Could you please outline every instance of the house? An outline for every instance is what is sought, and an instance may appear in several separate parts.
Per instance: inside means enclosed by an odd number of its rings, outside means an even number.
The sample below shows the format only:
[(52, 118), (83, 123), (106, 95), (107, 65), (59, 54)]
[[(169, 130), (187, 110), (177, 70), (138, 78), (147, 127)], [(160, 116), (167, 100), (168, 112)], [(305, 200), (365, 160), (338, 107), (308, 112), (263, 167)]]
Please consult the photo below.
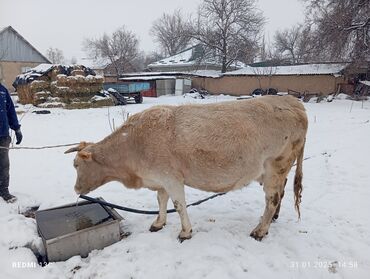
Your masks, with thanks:
[(161, 72), (147, 72), (127, 73), (122, 75), (118, 82), (126, 84), (131, 83), (141, 83), (145, 82), (149, 84), (149, 90), (143, 91), (142, 95), (146, 97), (158, 97), (162, 95), (167, 95), (171, 94), (180, 95), (189, 92), (192, 87), (192, 78), (197, 77), (209, 78), (214, 77), (220, 77), (220, 71), (214, 70), (195, 70), (197, 71)]
[[(215, 56), (205, 52), (205, 48), (201, 43), (196, 45), (188, 48), (178, 53), (177, 54), (150, 64), (147, 67), (149, 71), (158, 72), (182, 72), (200, 70), (221, 70), (222, 66), (220, 62), (215, 57)], [(245, 66), (245, 64), (239, 61), (235, 61), (229, 68), (232, 70), (239, 69)]]
[(242, 69), (221, 74), (217, 77), (193, 77), (192, 82), (193, 87), (206, 89), (209, 92), (215, 94), (228, 94), (238, 96), (251, 94), (257, 89), (267, 89), (272, 88), (279, 92), (289, 92), (293, 94), (307, 94), (326, 95), (339, 92), (348, 84), (348, 78), (345, 73), (346, 69), (349, 65), (348, 63), (323, 63), (319, 64), (308, 64), (285, 66), (253, 67), (248, 66)]
[(354, 93), (359, 80), (365, 80), (366, 86), (369, 68), (354, 68), (352, 64), (348, 63), (315, 63), (313, 64), (308, 64), (277, 66), (253, 67), (247, 66), (238, 70), (222, 73), (218, 70), (175, 71), (161, 72), (155, 72), (129, 73), (123, 75), (119, 82), (149, 82), (151, 90), (147, 92), (142, 92), (144, 96), (156, 97), (165, 94), (175, 94), (179, 92), (188, 92), (190, 88), (194, 88), (207, 91), (212, 94), (227, 94), (237, 96), (253, 94), (256, 91), (272, 89), (278, 92), (287, 92), (294, 95), (321, 96), (342, 92), (350, 95)]
[(27, 72), (30, 69), (35, 67), (42, 63), (46, 63), (50, 64), (51, 62), (44, 56), (11, 26), (9, 26), (0, 30), (0, 79), (3, 79), (3, 83), (11, 92), (15, 91), (12, 85), (17, 75)]

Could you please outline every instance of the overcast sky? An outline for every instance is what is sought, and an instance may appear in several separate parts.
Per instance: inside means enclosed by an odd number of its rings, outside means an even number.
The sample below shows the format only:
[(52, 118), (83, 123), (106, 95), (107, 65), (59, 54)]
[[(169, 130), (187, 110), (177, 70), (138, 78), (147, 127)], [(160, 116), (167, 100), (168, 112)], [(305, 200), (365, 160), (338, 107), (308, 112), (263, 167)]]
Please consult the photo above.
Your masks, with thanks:
[[(82, 58), (86, 56), (82, 49), (82, 42), (84, 38), (95, 38), (100, 36), (105, 32), (110, 33), (122, 25), (126, 25), (128, 29), (137, 34), (140, 40), (140, 48), (148, 53), (157, 48), (149, 34), (153, 21), (165, 12), (170, 13), (176, 9), (181, 8), (186, 14), (195, 13), (201, 0), (62, 0), (0, 0), (0, 28), (10, 25), (14, 28), (43, 54), (49, 46), (62, 50), (66, 59), (76, 57), (79, 63), (83, 63)], [(272, 40), (274, 32), (279, 29), (287, 28), (304, 20), (304, 9), (301, 0), (258, 0), (258, 6), (263, 12), (267, 20), (265, 31), (266, 35)]]

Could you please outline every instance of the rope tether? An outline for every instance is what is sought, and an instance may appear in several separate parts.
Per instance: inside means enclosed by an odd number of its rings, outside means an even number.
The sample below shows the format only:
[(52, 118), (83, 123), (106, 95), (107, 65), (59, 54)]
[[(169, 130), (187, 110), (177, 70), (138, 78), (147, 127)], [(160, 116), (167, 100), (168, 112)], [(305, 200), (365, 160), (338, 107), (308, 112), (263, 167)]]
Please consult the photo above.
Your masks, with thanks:
[[(142, 214), (152, 215), (156, 215), (159, 214), (159, 211), (152, 211), (140, 210), (126, 207), (114, 204), (96, 199), (88, 196), (82, 195), (80, 195), (80, 198), (84, 199), (91, 202), (98, 203), (102, 205), (121, 210), (133, 213)], [(195, 206), (214, 198), (218, 196), (224, 195), (227, 193), (218, 193), (209, 197), (198, 201), (187, 205), (186, 207)], [(166, 213), (173, 213), (177, 211), (175, 209), (171, 209), (166, 211), (168, 212)]]

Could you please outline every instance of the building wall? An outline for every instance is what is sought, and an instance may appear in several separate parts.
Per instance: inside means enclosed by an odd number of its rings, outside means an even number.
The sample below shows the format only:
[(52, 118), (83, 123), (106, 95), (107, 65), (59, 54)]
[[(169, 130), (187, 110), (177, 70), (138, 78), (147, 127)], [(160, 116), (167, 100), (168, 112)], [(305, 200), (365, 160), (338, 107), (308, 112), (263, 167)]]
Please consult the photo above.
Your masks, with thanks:
[(16, 76), (23, 73), (22, 70), (24, 70), (27, 68), (32, 68), (37, 66), (41, 63), (37, 62), (10, 62), (0, 61), (0, 80), (2, 77), (3, 81), (2, 82), (10, 92), (14, 92), (15, 90), (12, 84), (15, 80)]
[(207, 78), (195, 77), (192, 81), (192, 86), (196, 88), (203, 88), (213, 94), (245, 95), (251, 94), (255, 89), (260, 88), (266, 89), (269, 88), (274, 88), (281, 92), (287, 92), (288, 90), (292, 90), (304, 93), (304, 92), (315, 93), (326, 95), (336, 92), (338, 83), (344, 83), (345, 81), (344, 77), (335, 77), (331, 75), (295, 75), (287, 76), (273, 76), (269, 77), (263, 76), (258, 77), (254, 76), (224, 76), (220, 78)]
[(47, 63), (51, 63), (46, 58), (39, 53), (36, 49), (11, 27), (9, 27), (1, 32), (0, 37), (1, 61), (14, 61), (21, 62), (28, 61), (26, 62)]
[(156, 82), (155, 80), (151, 80), (149, 81), (148, 81), (150, 85), (150, 89), (140, 92), (142, 93), (142, 96), (147, 97), (157, 97), (156, 86)]
[(168, 79), (166, 80), (157, 80), (156, 83), (156, 87), (157, 97), (164, 95), (173, 94), (175, 93), (175, 79)]
[(113, 83), (118, 82), (118, 80), (116, 76), (105, 76), (104, 74), (104, 82), (107, 83)]

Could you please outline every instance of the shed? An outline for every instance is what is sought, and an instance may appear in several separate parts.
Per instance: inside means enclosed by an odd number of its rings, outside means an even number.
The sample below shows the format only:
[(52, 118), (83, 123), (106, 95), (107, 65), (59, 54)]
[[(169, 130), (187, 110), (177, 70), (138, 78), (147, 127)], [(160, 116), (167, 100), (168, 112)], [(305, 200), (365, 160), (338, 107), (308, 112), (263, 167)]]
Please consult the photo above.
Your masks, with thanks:
[(192, 81), (194, 87), (206, 89), (209, 92), (215, 94), (227, 94), (239, 96), (251, 94), (256, 89), (260, 88), (265, 90), (271, 88), (281, 92), (296, 92), (323, 95), (327, 95), (332, 93), (336, 93), (340, 89), (340, 85), (346, 83), (346, 79), (344, 75), (344, 71), (349, 64), (347, 63), (322, 63), (320, 64), (307, 64), (287, 66), (253, 67), (248, 66), (239, 70), (229, 72), (213, 77), (194, 77)]
[(3, 79), (3, 84), (7, 87), (9, 91), (14, 91), (12, 84), (17, 76), (21, 74), (26, 72), (42, 63), (46, 63), (50, 64), (51, 62), (43, 55), (11, 26), (5, 27), (7, 28), (0, 29), (0, 79)]
[(123, 78), (120, 78), (120, 82), (124, 83), (147, 82), (150, 84), (150, 89), (142, 92), (144, 97), (159, 97), (159, 96), (172, 94), (181, 95), (191, 89), (191, 81), (188, 73), (178, 72), (143, 72), (140, 73), (125, 74)]

